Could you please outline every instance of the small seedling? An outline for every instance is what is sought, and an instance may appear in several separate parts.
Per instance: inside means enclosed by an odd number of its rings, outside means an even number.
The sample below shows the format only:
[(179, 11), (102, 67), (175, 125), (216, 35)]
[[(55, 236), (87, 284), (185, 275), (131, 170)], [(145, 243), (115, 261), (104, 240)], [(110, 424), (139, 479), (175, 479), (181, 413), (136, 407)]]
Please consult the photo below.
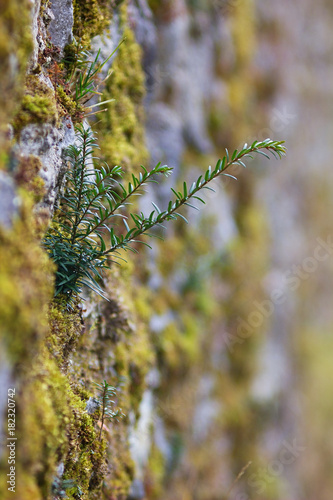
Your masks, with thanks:
[[(89, 52), (80, 49), (78, 44), (75, 46), (77, 50), (72, 63), (70, 72), (68, 76), (68, 84), (72, 90), (74, 100), (78, 103), (86, 107), (89, 100), (95, 95), (103, 95), (99, 91), (100, 87), (108, 80), (112, 73), (110, 70), (102, 81), (99, 76), (104, 67), (116, 53), (121, 45), (125, 40), (124, 38), (104, 61), (100, 61), (101, 52), (100, 48), (93, 60), (90, 60), (90, 56)], [(90, 109), (106, 104), (114, 99), (100, 102), (90, 107)]]
[(104, 425), (105, 419), (111, 420), (115, 419), (118, 421), (119, 417), (124, 416), (120, 409), (114, 409), (114, 406), (116, 403), (112, 398), (116, 397), (117, 392), (116, 388), (110, 385), (104, 380), (103, 384), (93, 383), (97, 388), (99, 394), (96, 398), (101, 409), (101, 420), (99, 438), (101, 442), (102, 436), (102, 432)]

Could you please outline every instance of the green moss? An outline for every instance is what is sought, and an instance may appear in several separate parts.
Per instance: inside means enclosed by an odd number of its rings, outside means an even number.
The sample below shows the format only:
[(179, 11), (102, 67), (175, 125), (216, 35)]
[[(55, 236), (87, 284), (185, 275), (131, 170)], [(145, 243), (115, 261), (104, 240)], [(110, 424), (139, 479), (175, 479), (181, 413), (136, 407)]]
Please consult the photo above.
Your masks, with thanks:
[(84, 1), (78, 0), (73, 0), (74, 16), (74, 21), (73, 32), (75, 37), (83, 44), (90, 47), (91, 40), (94, 36), (102, 34), (109, 25), (112, 13), (112, 4), (107, 0), (88, 0)]
[[(86, 402), (81, 400), (82, 399), (71, 392), (70, 406), (73, 413), (73, 417), (67, 429), (67, 436), (69, 444), (68, 452), (65, 458), (65, 466), (64, 479), (70, 479), (74, 481), (76, 488), (79, 487), (82, 492), (82, 498), (93, 498), (89, 493), (97, 490), (100, 491), (102, 478), (105, 471), (105, 458), (106, 441), (98, 441), (96, 429), (96, 417), (88, 415), (85, 410)], [(69, 498), (75, 498), (76, 492), (74, 488), (73, 495), (69, 495)]]
[[(86, 322), (84, 335), (80, 310), (68, 314), (58, 302), (52, 302), (48, 315), (49, 331), (45, 320), (46, 306), (42, 311), (39, 304), (46, 304), (50, 297), (52, 275), (48, 270), (46, 257), (28, 237), (27, 248), (23, 248), (17, 232), (13, 241), (5, 240), (0, 248), (0, 255), (4, 260), (15, 259), (15, 264), (6, 271), (0, 260), (0, 285), (5, 291), (5, 305), (0, 305), (0, 318), (9, 323), (5, 344), (16, 360), (30, 367), (28, 360), (37, 353), (38, 360), (33, 371), (25, 373), (28, 394), (22, 400), (22, 417), (20, 427), (23, 437), (31, 430), (31, 436), (24, 445), (24, 460), (18, 464), (22, 485), (18, 498), (37, 499), (47, 497), (57, 464), (65, 463), (64, 479), (72, 480), (75, 486), (66, 492), (71, 499), (126, 498), (135, 472), (128, 446), (128, 420), (106, 423), (101, 443), (97, 438), (98, 414), (88, 415), (85, 409), (93, 381), (99, 382), (104, 378), (120, 387), (118, 404), (126, 414), (133, 413), (138, 417), (140, 402), (146, 386), (146, 375), (155, 362), (154, 350), (158, 351), (162, 374), (166, 376), (161, 385), (160, 396), (162, 416), (175, 437), (174, 456), (178, 456), (197, 403), (195, 399), (198, 378), (207, 367), (204, 336), (210, 336), (210, 321), (226, 317), (232, 325), (237, 315), (249, 311), (242, 299), (238, 310), (230, 301), (224, 311), (215, 297), (207, 299), (210, 282), (207, 275), (193, 272), (199, 260), (210, 252), (204, 230), (197, 238), (181, 230), (168, 244), (163, 242), (158, 268), (166, 281), (171, 271), (175, 275), (181, 266), (185, 266), (189, 277), (183, 289), (177, 291), (168, 281), (154, 297), (133, 278), (134, 270), (131, 261), (120, 270), (111, 270), (106, 287), (110, 302), (92, 298), (87, 302), (93, 312)], [(132, 32), (126, 24), (126, 15), (123, 8), (121, 21), (126, 41), (119, 50), (113, 66), (113, 74), (107, 83), (104, 99), (114, 99), (98, 124), (103, 154), (110, 164), (121, 163), (129, 170), (147, 160), (143, 128), (144, 77), (141, 66), (141, 52)], [(224, 399), (231, 411), (226, 413), (220, 428), (229, 429), (237, 450), (240, 445), (236, 432), (246, 439), (245, 424), (253, 418), (247, 406), (245, 377), (252, 376), (253, 350), (248, 348), (228, 360), (232, 366), (223, 388), (227, 393)], [(62, 86), (58, 86), (56, 97), (63, 110), (57, 109), (54, 96), (46, 88), (35, 91), (32, 84), (23, 100), (18, 130), (27, 123), (53, 123), (62, 112), (70, 114), (75, 119), (81, 111)], [(251, 229), (235, 246), (235, 261), (231, 264), (236, 271), (226, 276), (226, 281), (235, 282), (240, 287), (249, 267), (253, 266), (252, 280), (257, 278), (265, 251), (264, 241), (259, 238), (263, 227), (261, 218), (256, 226), (258, 212), (253, 210), (247, 224)], [(95, 0), (84, 2), (76, 0), (74, 4), (75, 14), (75, 34), (88, 47), (92, 34), (100, 33), (110, 20), (108, 3)], [(161, 453), (153, 446), (146, 480), (152, 498), (160, 498), (165, 466)], [(159, 314), (171, 310), (175, 319), (153, 343), (146, 325), (153, 309)], [(38, 199), (38, 177), (32, 165), (21, 170), (22, 186), (31, 187)], [(209, 453), (203, 450), (195, 465), (199, 467), (211, 461)], [(15, 329), (12, 344), (9, 335), (16, 320), (19, 326)], [(35, 254), (30, 267), (26, 251)], [(233, 301), (243, 298), (237, 287)], [(49, 293), (39, 295), (48, 282)], [(16, 245), (20, 248), (19, 257), (12, 247)], [(19, 288), (17, 303), (15, 297), (15, 285)], [(31, 307), (31, 318), (24, 308)], [(36, 300), (30, 300), (29, 295), (37, 295)], [(27, 235), (22, 228), (22, 240)], [(50, 353), (42, 346), (46, 343)], [(10, 283), (14, 274), (14, 286)]]
[(22, 128), (31, 123), (49, 123), (56, 125), (59, 120), (58, 110), (54, 93), (52, 89), (42, 82), (41, 82), (37, 76), (32, 75), (27, 78), (26, 84), (25, 93), (20, 104), (20, 107), (13, 121), (13, 126), (16, 133), (20, 132)]
[(253, 118), (257, 113), (253, 113), (254, 95), (254, 77), (251, 66), (251, 62), (255, 51), (256, 42), (255, 23), (255, 11), (252, 0), (245, 0), (242, 5), (235, 8), (232, 20), (232, 32), (235, 54), (235, 64), (229, 77), (228, 85), (229, 95), (229, 107), (230, 105), (228, 125), (229, 129), (233, 130), (233, 135), (232, 139), (237, 143), (247, 137)]
[[(146, 376), (154, 362), (154, 353), (145, 323), (150, 316), (150, 309), (144, 297), (148, 300), (148, 290), (133, 282), (133, 264), (126, 254), (127, 264), (122, 265), (120, 269), (113, 268), (108, 274), (106, 286), (109, 302), (97, 300), (96, 309), (101, 313), (87, 322), (89, 330), (89, 338), (83, 338), (73, 360), (75, 366), (79, 367), (79, 375), (81, 379), (99, 382), (104, 378), (110, 383), (119, 388), (117, 395), (117, 404), (127, 416), (132, 412), (138, 417), (140, 404), (146, 385)], [(119, 49), (113, 64), (113, 72), (107, 83), (102, 100), (117, 99), (108, 105), (108, 111), (100, 115), (97, 126), (99, 133), (101, 150), (109, 164), (121, 163), (130, 171), (134, 166), (147, 161), (147, 153), (144, 143), (143, 111), (144, 77), (141, 65), (141, 50), (135, 40), (133, 33), (126, 24), (126, 11), (122, 9), (121, 22), (126, 40)], [(128, 422), (125, 418), (118, 422), (107, 423), (107, 428), (113, 428), (109, 435), (106, 429), (104, 433), (109, 442), (108, 455), (108, 473), (102, 489), (104, 498), (126, 499), (134, 474), (134, 465), (130, 456), (128, 441)]]
[(1, 10), (1, 19), (0, 58), (1, 75), (4, 75), (9, 71), (10, 65), (9, 57), (15, 54), (19, 65), (19, 70), (18, 77), (22, 76), (26, 67), (27, 62), (27, 58), (32, 48), (32, 39), (28, 28), (30, 25), (30, 2), (26, 1), (6, 0), (2, 0), (0, 8)]
[[(66, 429), (71, 418), (69, 399), (68, 383), (63, 375), (59, 371), (55, 363), (50, 357), (46, 349), (41, 349), (37, 358), (33, 360), (32, 371), (26, 374), (26, 379), (19, 402), (22, 415), (19, 426), (20, 454), (20, 464), (35, 480), (40, 489), (39, 493), (40, 497), (45, 497), (49, 494), (56, 469), (57, 461), (62, 457), (68, 446), (67, 442)], [(19, 485), (23, 494), (24, 483)]]
[(84, 112), (84, 108), (68, 93), (65, 90), (60, 84), (56, 90), (57, 99), (61, 107), (64, 114), (68, 114), (72, 119), (73, 123), (81, 122), (83, 118)]
[[(52, 266), (45, 254), (39, 247), (39, 242), (35, 235), (35, 223), (31, 211), (31, 202), (27, 196), (22, 198), (21, 215), (10, 231), (1, 230), (0, 239), (0, 339), (4, 355), (13, 368), (13, 381), (17, 394), (17, 416), (16, 427), (18, 440), (17, 457), (17, 489), (16, 496), (7, 490), (7, 485), (2, 482), (0, 486), (0, 498), (31, 498), (38, 499), (46, 496), (54, 473), (57, 457), (65, 445), (65, 427), (67, 418), (65, 381), (43, 346), (43, 341), (47, 331), (46, 311), (52, 294)], [(1, 463), (1, 477), (6, 477), (5, 468), (7, 464)]]
[(30, 156), (19, 157), (15, 172), (15, 179), (18, 185), (24, 188), (33, 195), (34, 203), (37, 203), (42, 200), (42, 199), (45, 194), (45, 184), (43, 180), (39, 175), (40, 170), (42, 166), (41, 160), (36, 156), (32, 155), (28, 155)]
[[(74, 479), (75, 485), (81, 488), (85, 499), (89, 492), (100, 490), (105, 468), (105, 442), (97, 441), (96, 422), (98, 415), (88, 415), (85, 409), (88, 393), (71, 386), (68, 378), (62, 372), (66, 370), (69, 355), (80, 337), (82, 326), (79, 313), (61, 312), (61, 304), (54, 302), (49, 311), (50, 332), (48, 332), (47, 312), (52, 293), (52, 266), (42, 250), (35, 235), (35, 220), (31, 213), (31, 201), (25, 196), (21, 210), (21, 217), (10, 232), (1, 231), (0, 238), (0, 337), (2, 348), (9, 362), (15, 366), (15, 385), (17, 392), (17, 433), (18, 439), (17, 470), (17, 495), (9, 494), (4, 480), (0, 484), (0, 497), (33, 500), (48, 498), (59, 461), (66, 462), (66, 477)], [(6, 463), (0, 465), (1, 477), (5, 477)]]
[(22, 101), (22, 112), (28, 114), (25, 116), (19, 117), (24, 124), (32, 122), (41, 122), (46, 123), (50, 121), (54, 123), (56, 122), (51, 118), (49, 121), (49, 116), (48, 109), (50, 106), (51, 102), (49, 98), (45, 96), (37, 96), (25, 95)]
[(2, 230), (0, 234), (0, 281), (1, 297), (0, 313), (1, 333), (12, 360), (18, 360), (23, 356), (32, 354), (39, 339), (43, 338), (46, 326), (46, 309), (48, 301), (51, 297), (52, 281), (51, 273), (53, 268), (45, 254), (40, 248), (34, 234), (35, 223), (28, 207), (29, 202), (24, 202), (23, 209), (24, 213), (23, 218), (17, 221), (13, 230), (7, 232)]
[(39, 15), (42, 19), (43, 18), (46, 10), (49, 6), (50, 2), (50, 0), (41, 0), (40, 4), (40, 8)]
[[(18, 491), (15, 499), (39, 500), (49, 497), (58, 464), (65, 463), (64, 480), (73, 480), (73, 487), (67, 490), (68, 498), (99, 499), (103, 496), (125, 498), (134, 475), (134, 466), (130, 456), (127, 438), (128, 422), (106, 423), (103, 435), (111, 443), (108, 450), (106, 439), (99, 440), (97, 436), (99, 411), (89, 416), (86, 411), (86, 401), (94, 393), (89, 391), (92, 381), (100, 382), (104, 377), (119, 383), (119, 377), (123, 376), (124, 382), (119, 394), (119, 404), (125, 412), (133, 411), (138, 416), (139, 405), (146, 386), (146, 376), (153, 363), (154, 356), (148, 332), (143, 323), (149, 316), (149, 310), (140, 296), (140, 290), (129, 286), (132, 269), (124, 267), (124, 287), (117, 293), (120, 276), (112, 278), (109, 282), (111, 303), (103, 302), (95, 307), (103, 311), (100, 317), (92, 319), (91, 337), (86, 333), (83, 337), (82, 311), (67, 312), (60, 301), (53, 301), (49, 307), (53, 289), (53, 267), (39, 245), (39, 238), (46, 221), (40, 223), (41, 213), (32, 215), (32, 196), (37, 203), (43, 194), (43, 183), (38, 174), (41, 164), (35, 156), (20, 158), (15, 174), (17, 183), (33, 194), (22, 206), (22, 215), (12, 231), (0, 233), (0, 322), (1, 344), (9, 360), (19, 368), (15, 372), (18, 387), (20, 379), (25, 381), (19, 388), (19, 417), (17, 427), (22, 445), (17, 461)], [(115, 129), (122, 128), (113, 139), (112, 151), (116, 154), (119, 140), (120, 155), (127, 165), (140, 162), (146, 154), (143, 138), (142, 100), (144, 93), (144, 80), (141, 68), (141, 53), (132, 33), (126, 27), (128, 40), (113, 88), (118, 92), (119, 102), (116, 113), (113, 109)], [(50, 123), (58, 126), (60, 116), (68, 112), (75, 120), (81, 110), (60, 85), (55, 93), (40, 81), (35, 74), (27, 78), (25, 92), (14, 120), (14, 129), (17, 134), (28, 123)], [(75, 16), (75, 35), (83, 38), (84, 44), (89, 45), (91, 36), (101, 32), (110, 19), (109, 2), (97, 1), (74, 2)], [(134, 317), (134, 309), (128, 311), (123, 302), (140, 304), (139, 313), (132, 325), (129, 317)], [(0, 496), (7, 499), (6, 483), (0, 484)], [(108, 473), (107, 485), (102, 483)], [(91, 338), (97, 339), (95, 346)]]
[(31, 23), (31, 2), (28, 0), (2, 0), (0, 6), (0, 72), (1, 76), (0, 85), (0, 150), (2, 154), (0, 158), (0, 169), (5, 166), (5, 158), (4, 154), (8, 151), (9, 146), (7, 125), (11, 120), (16, 107), (16, 103), (20, 101), (21, 94), (29, 55), (32, 49), (32, 41), (30, 29)]
[(143, 100), (145, 93), (145, 79), (141, 64), (142, 56), (141, 48), (135, 40), (135, 36), (126, 23), (126, 10), (124, 6), (121, 10), (121, 24), (125, 41), (118, 50), (112, 66), (113, 72), (111, 76), (107, 81), (102, 100), (115, 99), (107, 105), (107, 112), (101, 114), (97, 129), (100, 131), (99, 137), (101, 149), (106, 161), (111, 165), (120, 164), (129, 169), (134, 166), (146, 163), (148, 155), (145, 145)]
[(175, 1), (153, 0), (148, 0), (148, 4), (150, 8), (156, 17), (163, 22), (168, 22), (172, 21), (178, 12), (177, 8), (177, 4)]
[(49, 309), (48, 315), (48, 319), (50, 330), (50, 334), (47, 338), (47, 344), (50, 351), (57, 361), (60, 367), (64, 367), (67, 366), (69, 354), (74, 350), (79, 339), (82, 333), (82, 323), (79, 313), (75, 311), (69, 312), (63, 308), (59, 300), (54, 300)]
[(44, 180), (40, 177), (39, 176), (35, 176), (31, 181), (28, 189), (34, 194), (34, 202), (36, 203), (41, 202), (46, 192), (45, 188), (45, 184)]
[[(139, 408), (143, 393), (146, 387), (146, 376), (154, 361), (154, 355), (150, 341), (149, 334), (141, 319), (137, 314), (133, 304), (138, 302), (141, 295), (141, 287), (131, 284), (133, 265), (129, 261), (124, 267), (111, 269), (107, 274), (106, 289), (109, 301), (94, 297), (94, 311), (99, 311), (86, 321), (86, 334), (80, 338), (76, 352), (72, 357), (72, 368), (68, 370), (75, 385), (76, 391), (83, 386), (94, 391), (92, 382), (100, 382), (104, 379), (118, 388), (116, 404), (127, 416), (132, 412), (138, 416)], [(97, 494), (99, 490), (89, 490), (89, 498), (115, 498), (119, 499), (126, 498), (134, 475), (134, 466), (130, 455), (128, 441), (128, 419), (124, 417), (118, 422), (114, 420), (105, 422), (103, 436), (108, 440), (108, 447), (106, 451), (107, 461), (107, 471), (101, 472), (100, 477), (105, 476), (102, 489), (102, 496)], [(80, 473), (81, 465), (75, 471), (72, 467), (66, 466), (66, 477), (70, 478)], [(143, 316), (147, 317), (147, 310), (143, 307)], [(86, 479), (82, 484), (86, 485)]]
[[(154, 361), (154, 355), (149, 334), (144, 323), (144, 317), (140, 316), (135, 308), (136, 301), (141, 294), (141, 286), (132, 287), (130, 273), (131, 266), (128, 262), (123, 268), (115, 270), (110, 274), (108, 286), (110, 290), (118, 288), (117, 293), (111, 292), (112, 301), (106, 306), (103, 316), (109, 318), (105, 325), (106, 333), (113, 345), (113, 366), (119, 380), (123, 380), (122, 388), (119, 394), (119, 405), (126, 414), (131, 410), (138, 414), (139, 406), (143, 393), (146, 387), (146, 376)], [(145, 309), (144, 314), (148, 314)]]
[(221, 426), (230, 436), (232, 444), (230, 454), (234, 470), (238, 470), (248, 461), (250, 456), (254, 460), (257, 455), (258, 418), (261, 409), (254, 405), (250, 395), (251, 384), (256, 373), (258, 348), (267, 325), (265, 320), (256, 328), (252, 330), (251, 335), (245, 339), (241, 339), (238, 333), (239, 320), (245, 321), (253, 311), (253, 302), (265, 299), (260, 283), (268, 268), (268, 261), (269, 235), (264, 213), (261, 208), (252, 201), (250, 196), (246, 203), (238, 205), (239, 217), (242, 222), (239, 236), (230, 249), (230, 259), (221, 276), (231, 285), (230, 299), (224, 303), (224, 309), (227, 334), (232, 334), (231, 343), (226, 344), (226, 352), (229, 362), (228, 371), (219, 375), (219, 396), (225, 403), (224, 410), (221, 414)]
[(159, 269), (163, 276), (167, 277), (177, 265), (180, 261), (186, 250), (186, 244), (181, 238), (174, 234), (161, 244), (159, 249), (158, 260)]

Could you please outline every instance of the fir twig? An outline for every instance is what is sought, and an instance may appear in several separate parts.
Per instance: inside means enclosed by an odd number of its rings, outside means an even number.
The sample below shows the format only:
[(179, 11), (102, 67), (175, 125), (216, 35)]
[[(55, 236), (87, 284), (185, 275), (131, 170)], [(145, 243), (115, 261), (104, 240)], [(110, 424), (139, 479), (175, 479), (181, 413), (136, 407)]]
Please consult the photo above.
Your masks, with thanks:
[[(44, 239), (43, 244), (57, 265), (56, 284), (56, 295), (63, 293), (71, 304), (74, 296), (80, 294), (84, 285), (103, 297), (101, 269), (110, 266), (109, 255), (119, 258), (118, 251), (122, 249), (136, 251), (131, 245), (136, 242), (149, 246), (146, 242), (139, 240), (141, 236), (156, 236), (149, 231), (156, 226), (160, 226), (166, 221), (181, 218), (187, 222), (186, 218), (179, 211), (184, 206), (195, 208), (191, 203), (193, 199), (206, 203), (198, 194), (202, 189), (212, 189), (207, 185), (218, 176), (231, 176), (227, 172), (231, 166), (237, 164), (245, 167), (244, 160), (258, 153), (268, 158), (270, 154), (280, 159), (286, 153), (283, 141), (273, 141), (269, 139), (254, 142), (249, 147), (246, 143), (241, 151), (234, 151), (232, 155), (226, 150), (226, 155), (218, 161), (214, 169), (210, 167), (189, 188), (184, 181), (182, 191), (172, 190), (174, 198), (163, 211), (153, 202), (154, 210), (148, 215), (129, 212), (129, 220), (127, 213), (134, 196), (142, 194), (146, 185), (156, 181), (155, 176), (160, 174), (169, 175), (172, 169), (159, 163), (149, 172), (144, 166), (137, 176), (132, 174), (130, 182), (126, 185), (120, 182), (123, 172), (121, 166), (116, 166), (111, 169), (92, 156), (98, 147), (93, 132), (81, 125), (77, 129), (77, 144), (70, 146), (67, 150), (69, 166), (66, 176), (66, 190), (61, 200), (58, 224), (50, 229)], [(126, 232), (115, 234), (116, 220), (123, 222)], [(105, 243), (107, 234), (109, 243)]]
[(104, 425), (106, 419), (110, 420), (114, 419), (118, 420), (119, 416), (123, 415), (120, 409), (113, 410), (113, 405), (115, 405), (115, 401), (110, 398), (116, 397), (116, 388), (110, 385), (104, 380), (103, 384), (93, 383), (97, 388), (99, 394), (98, 395), (97, 400), (102, 411), (101, 418), (100, 430), (99, 435), (100, 442), (102, 438), (102, 433)]

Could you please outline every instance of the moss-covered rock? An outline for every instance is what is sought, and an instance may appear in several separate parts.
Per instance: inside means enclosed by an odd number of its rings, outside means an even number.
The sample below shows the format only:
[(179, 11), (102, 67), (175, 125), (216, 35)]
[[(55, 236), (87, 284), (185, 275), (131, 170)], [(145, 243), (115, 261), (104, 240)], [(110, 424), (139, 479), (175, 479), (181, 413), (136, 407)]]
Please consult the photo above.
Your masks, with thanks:
[(74, 19), (73, 34), (80, 42), (89, 47), (93, 37), (102, 34), (109, 24), (112, 13), (112, 3), (107, 0), (90, 0), (83, 2), (80, 0), (73, 0), (74, 14)]
[(25, 157), (26, 156), (21, 156), (17, 159), (17, 163), (15, 171), (15, 179), (18, 185), (24, 188), (33, 195), (33, 199), (34, 203), (37, 203), (42, 200), (42, 199), (45, 194), (45, 184), (42, 178), (38, 175), (42, 167), (42, 163), (38, 156), (32, 155)]
[(56, 92), (57, 100), (61, 107), (61, 113), (70, 116), (74, 124), (75, 123), (82, 122), (84, 115), (84, 108), (79, 102), (75, 100), (70, 91), (66, 91), (66, 89), (61, 85), (56, 86)]
[(21, 96), (23, 84), (29, 56), (32, 49), (32, 42), (30, 26), (31, 20), (31, 3), (27, 0), (2, 0), (0, 6), (0, 75), (1, 73), (0, 85), (0, 168), (4, 168), (7, 162), (7, 152), (10, 144), (8, 140), (8, 124), (11, 120)]
[(59, 118), (58, 110), (54, 91), (45, 83), (40, 80), (37, 76), (31, 75), (26, 79), (25, 93), (21, 101), (19, 109), (13, 121), (13, 126), (16, 133), (19, 133), (22, 128), (31, 123), (38, 123), (42, 124), (49, 123), (57, 126)]
[(120, 26), (122, 30), (124, 41), (117, 51), (112, 67), (113, 72), (106, 82), (106, 87), (103, 93), (103, 100), (113, 99), (113, 101), (107, 104), (107, 112), (100, 115), (100, 119), (97, 127), (100, 132), (99, 137), (101, 149), (106, 161), (111, 165), (120, 164), (129, 170), (147, 162), (148, 156), (145, 143), (143, 99), (145, 95), (145, 79), (142, 67), (142, 51), (135, 39), (135, 35), (128, 25), (127, 20), (126, 5), (121, 7)]

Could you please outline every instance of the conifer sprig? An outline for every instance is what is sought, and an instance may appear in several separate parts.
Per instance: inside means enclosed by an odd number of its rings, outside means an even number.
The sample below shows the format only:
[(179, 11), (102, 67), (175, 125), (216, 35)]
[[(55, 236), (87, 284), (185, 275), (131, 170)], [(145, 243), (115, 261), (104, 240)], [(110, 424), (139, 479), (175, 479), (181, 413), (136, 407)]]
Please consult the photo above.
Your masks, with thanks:
[(188, 201), (194, 199), (198, 200), (205, 205), (205, 201), (201, 197), (197, 196), (198, 192), (204, 189), (213, 190), (207, 185), (213, 180), (221, 175), (230, 177), (237, 180), (235, 176), (225, 173), (230, 167), (237, 164), (247, 168), (243, 160), (247, 158), (253, 158), (252, 153), (260, 154), (269, 159), (271, 158), (264, 150), (270, 153), (276, 158), (282, 158), (286, 152), (284, 145), (284, 141), (274, 141), (267, 139), (261, 142), (257, 141), (253, 142), (251, 146), (245, 145), (241, 151), (234, 150), (231, 159), (228, 150), (226, 150), (226, 156), (218, 160), (214, 170), (211, 167), (188, 188), (186, 182), (183, 183), (183, 190), (178, 192), (173, 189), (171, 189), (175, 197), (175, 201), (170, 201), (167, 210), (162, 211), (154, 204), (155, 210), (153, 210), (147, 218), (144, 214), (130, 214), (135, 225), (124, 237), (113, 235), (112, 244), (109, 250), (104, 251), (105, 255), (120, 248), (128, 248), (128, 244), (134, 241), (143, 234), (147, 236), (156, 236), (146, 232), (155, 226), (160, 225), (169, 220), (174, 220), (180, 217), (187, 223), (187, 219), (177, 211), (183, 206), (188, 206), (197, 210), (197, 208)]
[(102, 434), (104, 423), (106, 419), (110, 420), (114, 419), (118, 420), (118, 417), (124, 416), (120, 409), (115, 409), (116, 404), (115, 400), (110, 398), (115, 398), (117, 392), (116, 388), (110, 385), (104, 380), (102, 384), (94, 383), (97, 388), (98, 392), (97, 400), (99, 406), (101, 410), (101, 420), (99, 436), (99, 440), (103, 439), (102, 438)]
[[(150, 172), (144, 166), (137, 176), (132, 174), (130, 182), (125, 184), (121, 182), (123, 171), (120, 166), (110, 168), (93, 155), (98, 148), (93, 132), (82, 125), (76, 128), (77, 142), (66, 150), (69, 166), (65, 179), (65, 192), (60, 203), (58, 222), (51, 227), (43, 240), (43, 244), (57, 265), (56, 282), (56, 295), (63, 294), (71, 304), (74, 296), (80, 294), (84, 285), (103, 297), (101, 269), (110, 267), (110, 255), (119, 258), (119, 249), (138, 251), (131, 246), (136, 242), (149, 246), (146, 242), (138, 239), (142, 236), (157, 236), (149, 231), (157, 226), (161, 226), (166, 221), (181, 218), (187, 222), (185, 216), (178, 211), (184, 206), (195, 208), (190, 201), (195, 200), (205, 203), (198, 193), (205, 189), (212, 189), (208, 184), (219, 176), (234, 177), (227, 172), (231, 166), (237, 164), (245, 167), (244, 160), (251, 157), (256, 153), (270, 158), (269, 154), (279, 159), (286, 154), (283, 141), (273, 141), (269, 139), (254, 142), (250, 145), (245, 144), (242, 150), (233, 152), (231, 157), (227, 149), (225, 156), (217, 162), (213, 170), (210, 166), (189, 188), (185, 181), (181, 191), (172, 190), (174, 197), (163, 211), (153, 202), (154, 209), (147, 217), (142, 213), (132, 213), (128, 208), (136, 195), (141, 195), (148, 183), (157, 182), (155, 178), (159, 174), (169, 175), (172, 169), (159, 163)], [(117, 220), (124, 223), (124, 231), (119, 230)]]

